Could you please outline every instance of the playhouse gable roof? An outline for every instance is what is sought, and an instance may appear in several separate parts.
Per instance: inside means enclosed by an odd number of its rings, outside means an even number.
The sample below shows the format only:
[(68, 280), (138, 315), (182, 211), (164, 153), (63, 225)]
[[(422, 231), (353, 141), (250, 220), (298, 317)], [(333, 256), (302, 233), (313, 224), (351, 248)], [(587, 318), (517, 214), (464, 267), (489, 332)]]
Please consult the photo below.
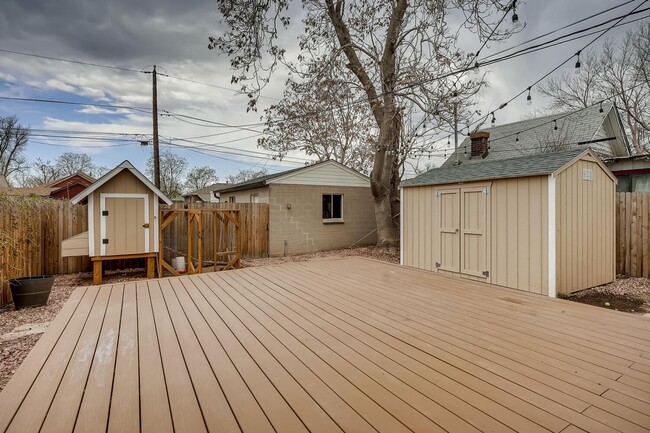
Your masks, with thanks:
[(161, 200), (170, 206), (172, 204), (172, 200), (170, 199), (148, 179), (127, 160), (126, 160), (100, 178), (89, 187), (70, 201), (75, 204), (80, 202), (111, 179), (116, 176), (121, 172), (125, 170), (129, 170), (134, 175), (153, 192)]

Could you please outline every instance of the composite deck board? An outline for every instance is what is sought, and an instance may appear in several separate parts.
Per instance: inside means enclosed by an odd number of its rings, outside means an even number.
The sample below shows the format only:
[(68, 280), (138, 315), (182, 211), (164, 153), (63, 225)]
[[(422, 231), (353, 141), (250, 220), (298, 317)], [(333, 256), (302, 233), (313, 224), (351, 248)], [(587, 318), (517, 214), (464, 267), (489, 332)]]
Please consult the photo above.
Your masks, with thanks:
[(288, 263), (267, 267), (77, 289), (0, 395), (0, 432), (242, 432), (246, 433), (301, 432), (529, 432), (533, 433), (650, 432), (650, 320), (641, 317), (359, 258)]
[[(553, 362), (553, 358), (544, 356), (543, 362), (535, 362), (529, 359), (529, 364), (564, 381), (575, 384), (586, 390), (599, 394), (603, 393), (607, 388), (602, 384), (603, 380), (596, 375), (581, 373), (592, 381), (590, 382), (577, 376), (579, 372), (571, 364), (565, 365), (565, 359), (561, 362)], [(515, 344), (511, 344), (500, 350), (498, 341), (491, 340), (488, 345), (482, 341), (486, 338), (480, 339), (476, 338), (470, 333), (466, 333), (461, 338), (476, 346), (482, 346), (510, 358), (515, 361), (521, 361), (525, 362), (525, 358), (519, 357), (516, 353), (521, 349)], [(428, 323), (432, 324), (437, 323), (442, 327), (446, 327), (453, 328), (453, 319), (446, 317), (444, 311), (440, 311), (433, 315), (421, 315), (421, 317), (425, 317), (427, 321), (422, 323)], [(417, 305), (412, 305), (406, 313), (415, 321), (417, 321), (416, 313)], [(571, 393), (578, 397), (581, 395), (585, 397), (587, 402), (593, 402), (590, 394), (579, 391)], [(484, 327), (482, 328), (473, 328), (473, 334), (476, 335), (483, 329), (483, 338), (490, 330)], [(616, 382), (611, 380), (604, 381), (610, 386), (614, 386), (621, 385)], [(559, 372), (555, 369), (569, 367), (566, 372)], [(365, 298), (367, 303), (375, 303), (371, 298)], [(613, 410), (625, 410), (622, 408), (609, 406)], [(397, 311), (396, 307), (392, 306), (392, 311)], [(503, 334), (504, 329), (496, 331)], [(615, 373), (615, 377), (621, 376), (619, 373)], [(458, 339), (458, 334), (453, 336)], [(454, 328), (455, 329), (462, 329), (462, 327)], [(526, 355), (530, 355), (529, 351)]]

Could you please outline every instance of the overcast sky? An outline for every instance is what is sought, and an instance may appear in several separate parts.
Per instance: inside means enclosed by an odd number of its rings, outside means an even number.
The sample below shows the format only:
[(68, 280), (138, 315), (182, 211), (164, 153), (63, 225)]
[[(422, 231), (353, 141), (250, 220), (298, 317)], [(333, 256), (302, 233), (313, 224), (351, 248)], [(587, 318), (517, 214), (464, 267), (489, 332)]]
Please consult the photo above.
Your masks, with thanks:
[[(2, 0), (0, 11), (0, 49), (11, 50), (118, 66), (140, 70), (159, 64), (161, 72), (230, 89), (226, 90), (163, 77), (159, 78), (159, 109), (234, 125), (257, 123), (262, 109), (283, 93), (283, 77), (280, 73), (264, 93), (259, 113), (246, 113), (246, 97), (238, 95), (230, 82), (231, 72), (227, 57), (207, 49), (208, 36), (221, 34), (221, 25), (215, 2), (208, 0), (115, 0), (99, 1), (77, 0)], [(0, 52), (0, 96), (62, 100), (149, 108), (151, 104), (151, 75), (33, 58)], [(152, 148), (134, 143), (78, 141), (69, 141), (40, 136), (49, 134), (38, 130), (93, 131), (141, 134), (151, 134), (151, 115), (123, 110), (7, 101), (0, 101), (0, 115), (17, 115), (21, 122), (34, 129), (28, 152), (28, 158), (53, 159), (64, 151), (77, 151), (89, 153), (97, 163), (111, 168), (126, 158), (142, 170)], [(518, 93), (580, 48), (591, 38), (587, 38), (492, 66), (488, 73), (489, 86), (480, 96), (480, 109), (486, 112)], [(525, 30), (504, 42), (491, 45), (483, 54), (495, 52), (605, 9), (626, 2), (622, 0), (529, 0), (517, 8), (520, 20), (526, 23)], [(256, 132), (193, 125), (170, 117), (161, 117), (160, 136), (181, 138), (220, 134), (198, 140), (237, 149), (256, 150)], [(271, 172), (296, 167), (296, 163), (280, 163), (264, 157), (241, 158), (202, 150), (198, 152), (171, 147), (188, 159), (191, 165), (212, 165), (222, 178), (243, 168), (266, 168)], [(528, 108), (524, 96), (498, 113), (498, 123), (515, 121), (543, 106), (544, 101), (533, 92), (534, 105)], [(462, 35), (462, 49), (474, 52), (481, 44), (470, 32)], [(637, 0), (605, 16), (598, 17), (594, 22), (625, 13), (642, 2)], [(629, 25), (608, 32), (609, 38), (620, 39)], [(574, 62), (570, 62), (563, 70), (572, 70)]]

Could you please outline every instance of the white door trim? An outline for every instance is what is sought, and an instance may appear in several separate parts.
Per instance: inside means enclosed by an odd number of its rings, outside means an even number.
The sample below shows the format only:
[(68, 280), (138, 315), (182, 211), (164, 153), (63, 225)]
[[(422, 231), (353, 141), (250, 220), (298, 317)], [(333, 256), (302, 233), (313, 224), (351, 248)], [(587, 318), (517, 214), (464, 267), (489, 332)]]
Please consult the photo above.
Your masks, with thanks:
[(89, 237), (88, 235), (89, 245), (89, 256), (91, 257), (95, 256), (95, 242), (94, 219), (94, 194), (90, 194), (88, 197), (88, 205), (87, 209), (88, 221), (88, 229)]
[[(159, 226), (158, 222), (160, 213), (159, 210), (159, 201), (158, 197), (154, 196), (154, 214), (153, 218), (154, 240), (154, 245), (153, 252), (159, 252)], [(151, 249), (148, 250), (151, 252)]]
[(552, 173), (548, 177), (548, 296), (554, 298), (557, 296), (556, 277), (556, 193), (556, 178)]
[[(139, 199), (144, 199), (144, 223), (146, 224), (150, 223), (149, 216), (149, 194), (138, 194), (116, 193), (100, 193), (100, 218), (101, 223), (100, 234), (100, 239), (104, 239), (106, 235), (106, 219), (101, 214), (106, 208), (106, 198), (116, 198)], [(144, 228), (144, 240), (145, 252), (150, 252), (149, 243), (149, 228)], [(106, 245), (102, 241), (101, 246), (101, 256), (106, 256)]]

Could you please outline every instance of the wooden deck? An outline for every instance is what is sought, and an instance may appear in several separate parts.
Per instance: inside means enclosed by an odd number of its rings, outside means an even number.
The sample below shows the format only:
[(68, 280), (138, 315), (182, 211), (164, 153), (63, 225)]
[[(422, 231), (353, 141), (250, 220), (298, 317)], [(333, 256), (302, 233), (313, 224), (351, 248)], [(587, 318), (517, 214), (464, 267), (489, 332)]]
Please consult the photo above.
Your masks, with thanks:
[(650, 319), (456, 279), (359, 258), (346, 259), (301, 263), (77, 289), (0, 396), (0, 432), (252, 432), (527, 432), (650, 432)]

